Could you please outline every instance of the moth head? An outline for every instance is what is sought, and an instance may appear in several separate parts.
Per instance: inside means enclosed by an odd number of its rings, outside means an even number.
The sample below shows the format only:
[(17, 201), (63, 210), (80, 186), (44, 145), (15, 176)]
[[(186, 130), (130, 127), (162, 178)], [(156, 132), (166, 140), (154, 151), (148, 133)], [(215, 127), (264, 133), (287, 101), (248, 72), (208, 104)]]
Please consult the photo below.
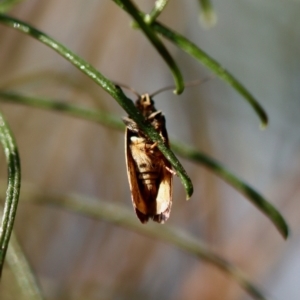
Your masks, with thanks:
[(137, 107), (139, 111), (141, 111), (144, 116), (147, 116), (156, 110), (154, 106), (154, 102), (150, 96), (149, 94), (142, 94), (136, 101), (136, 107)]
[[(165, 91), (170, 90), (176, 88), (173, 86), (168, 86), (160, 89), (151, 94), (146, 93), (146, 94), (141, 95), (131, 87), (115, 82), (116, 87), (121, 88), (121, 87), (126, 89), (130, 91), (138, 97), (135, 104), (136, 104), (137, 109), (141, 112), (144, 117), (148, 118), (152, 113), (156, 111), (156, 109), (154, 106), (154, 102), (152, 98), (157, 95)], [(199, 85), (215, 77), (216, 76), (212, 75), (200, 80), (198, 80), (192, 81), (185, 84), (186, 87)]]

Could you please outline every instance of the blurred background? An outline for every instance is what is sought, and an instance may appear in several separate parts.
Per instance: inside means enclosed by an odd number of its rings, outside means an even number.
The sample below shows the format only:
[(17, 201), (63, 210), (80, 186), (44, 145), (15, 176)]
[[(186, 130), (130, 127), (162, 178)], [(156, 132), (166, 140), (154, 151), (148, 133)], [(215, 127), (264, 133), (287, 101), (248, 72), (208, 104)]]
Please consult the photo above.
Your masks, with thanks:
[[(258, 118), (240, 95), (218, 78), (199, 86), (187, 89), (179, 98), (170, 91), (156, 96), (156, 107), (164, 112), (170, 137), (192, 145), (218, 160), (261, 193), (283, 213), (291, 228), (291, 237), (285, 242), (268, 219), (231, 187), (199, 165), (180, 159), (194, 183), (195, 191), (190, 201), (186, 203), (184, 190), (178, 178), (174, 178), (174, 199), (169, 225), (179, 227), (205, 241), (218, 253), (238, 266), (273, 299), (298, 300), (300, 295), (299, 217), (300, 147), (300, 109), (299, 94), (300, 58), (299, 1), (259, 0), (218, 0), (212, 1), (219, 21), (214, 28), (207, 29), (199, 24), (199, 10), (198, 1), (171, 1), (159, 20), (189, 38), (218, 61), (244, 84), (262, 104), (270, 117), (270, 125), (265, 131), (260, 130)], [(46, 300), (109, 299), (181, 299), (230, 300), (251, 298), (234, 281), (215, 268), (171, 246), (105, 222), (100, 222), (53, 207), (22, 203), (22, 194), (14, 231), (40, 283)], [(21, 157), (23, 182), (37, 187), (45, 193), (78, 193), (132, 208), (125, 166), (123, 133), (95, 124), (56, 113), (1, 102), (1, 107), (16, 137)], [(53, 0), (27, 0), (17, 5), (9, 14), (33, 25), (54, 38), (85, 59), (107, 77), (130, 86), (140, 92), (152, 92), (172, 83), (172, 77), (166, 65), (140, 31), (130, 28), (130, 17), (111, 1)], [(121, 117), (126, 114), (109, 95), (57, 54), (37, 41), (0, 24), (0, 86), (32, 96), (42, 96), (105, 110)], [(186, 54), (165, 42), (181, 69), (186, 81), (205, 77), (210, 73)], [(7, 267), (3, 274), (0, 298), (4, 300), (16, 299), (14, 280)], [(149, 12), (155, 1), (141, 0), (136, 2), (142, 10)], [(1, 179), (6, 180), (6, 164), (1, 153)]]

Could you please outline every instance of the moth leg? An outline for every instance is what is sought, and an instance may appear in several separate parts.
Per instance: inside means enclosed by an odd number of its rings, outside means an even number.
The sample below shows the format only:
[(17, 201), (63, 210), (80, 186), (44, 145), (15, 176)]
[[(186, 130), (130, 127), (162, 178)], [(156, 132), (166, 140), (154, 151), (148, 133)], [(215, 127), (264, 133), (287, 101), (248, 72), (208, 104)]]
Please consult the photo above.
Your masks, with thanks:
[(151, 150), (157, 147), (158, 143), (159, 142), (156, 142), (150, 146), (150, 148)]
[(131, 119), (127, 117), (123, 117), (122, 119), (124, 123), (128, 129), (129, 130), (132, 132), (137, 133), (139, 132), (139, 129), (137, 124)]
[(159, 142), (156, 142), (154, 143), (150, 146), (151, 151), (152, 150), (157, 147), (158, 143)]
[(165, 165), (165, 169), (173, 175), (177, 175), (176, 171), (175, 171), (172, 169), (166, 166)]
[(152, 144), (145, 144), (144, 148), (146, 152), (151, 153), (153, 153), (153, 149), (155, 149), (157, 147), (158, 143), (156, 142)]

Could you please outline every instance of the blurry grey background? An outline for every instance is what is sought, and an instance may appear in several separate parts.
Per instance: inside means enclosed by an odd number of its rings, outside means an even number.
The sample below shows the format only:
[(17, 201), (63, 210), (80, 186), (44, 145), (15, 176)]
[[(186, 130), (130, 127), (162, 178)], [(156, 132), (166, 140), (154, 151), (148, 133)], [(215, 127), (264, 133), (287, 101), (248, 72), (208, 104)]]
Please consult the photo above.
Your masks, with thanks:
[[(300, 109), (299, 94), (300, 58), (299, 1), (254, 0), (214, 0), (213, 4), (218, 17), (218, 25), (208, 30), (199, 25), (197, 1), (172, 0), (159, 20), (186, 36), (217, 60), (246, 86), (268, 111), (270, 126), (265, 131), (259, 130), (259, 120), (245, 100), (222, 81), (215, 79), (201, 86), (187, 89), (179, 98), (169, 91), (155, 97), (157, 108), (165, 112), (170, 137), (192, 144), (202, 151), (217, 159), (269, 199), (286, 217), (292, 230), (292, 236), (285, 242), (267, 219), (241, 195), (210, 172), (201, 167), (181, 159), (194, 183), (195, 193), (190, 201), (186, 203), (184, 191), (179, 179), (175, 178), (173, 206), (169, 224), (183, 228), (209, 243), (217, 252), (238, 265), (274, 299), (298, 300), (300, 293), (299, 219), (300, 205), (299, 191), (300, 171)], [(250, 298), (235, 282), (216, 269), (170, 246), (104, 222), (98, 222), (51, 207), (22, 204), (22, 196), (16, 222), (16, 234), (42, 286), (46, 299), (182, 299), (229, 300)], [(131, 207), (131, 202), (125, 167), (123, 134), (98, 125), (62, 115), (27, 107), (0, 103), (18, 142), (21, 157), (23, 181), (39, 187), (43, 192), (62, 193), (75, 192)], [(172, 83), (172, 77), (164, 62), (141, 33), (130, 28), (130, 18), (111, 1), (27, 0), (15, 7), (10, 14), (35, 26), (56, 39), (88, 61), (107, 77), (131, 86), (140, 92), (151, 92)], [(30, 38), (0, 24), (0, 85), (30, 95), (60, 99), (106, 110), (120, 116), (126, 115), (112, 98), (56, 53)], [(204, 77), (210, 72), (180, 50), (166, 43), (182, 70), (186, 81)], [(2, 300), (14, 299), (11, 279), (5, 271), (0, 296)], [(144, 11), (150, 11), (154, 1), (135, 1)], [(3, 154), (1, 160), (2, 180), (7, 179)], [(74, 90), (74, 84), (83, 87)]]

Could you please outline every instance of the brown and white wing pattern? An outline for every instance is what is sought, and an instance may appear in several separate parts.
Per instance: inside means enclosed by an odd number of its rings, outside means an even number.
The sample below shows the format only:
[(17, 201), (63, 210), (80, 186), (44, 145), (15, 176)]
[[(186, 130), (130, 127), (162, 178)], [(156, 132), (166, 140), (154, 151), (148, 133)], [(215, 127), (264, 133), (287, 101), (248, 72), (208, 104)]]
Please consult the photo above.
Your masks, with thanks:
[[(128, 117), (122, 119), (126, 125), (125, 142), (125, 147), (127, 171), (132, 200), (136, 213), (142, 223), (146, 223), (150, 218), (159, 223), (163, 223), (169, 218), (172, 202), (172, 168), (170, 163), (162, 154), (158, 148), (156, 143), (154, 143), (140, 130), (135, 122)], [(156, 130), (160, 135), (167, 146), (169, 146), (168, 137), (165, 125), (165, 119), (161, 111), (155, 109), (153, 100), (147, 94), (142, 96), (137, 100), (136, 105), (146, 119)]]

